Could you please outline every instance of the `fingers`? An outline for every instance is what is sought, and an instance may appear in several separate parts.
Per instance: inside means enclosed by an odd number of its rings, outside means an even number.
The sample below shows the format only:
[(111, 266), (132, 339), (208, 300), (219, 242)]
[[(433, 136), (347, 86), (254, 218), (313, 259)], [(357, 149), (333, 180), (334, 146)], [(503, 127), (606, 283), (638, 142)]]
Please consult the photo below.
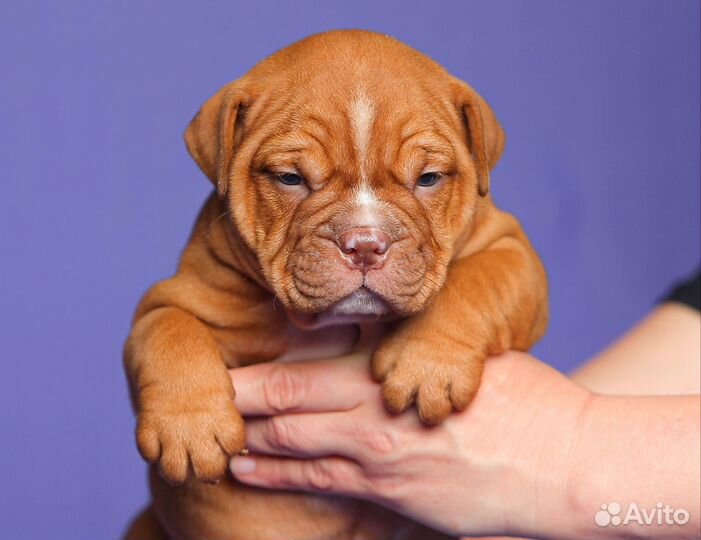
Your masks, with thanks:
[(369, 393), (378, 390), (367, 373), (367, 363), (362, 356), (354, 355), (338, 359), (312, 362), (278, 363), (266, 363), (229, 370), (236, 388), (235, 405), (243, 416), (266, 416), (288, 412), (312, 412), (349, 410), (360, 404)]
[(355, 432), (348, 418), (341, 413), (327, 413), (325, 414), (307, 414), (275, 416), (263, 419), (252, 420), (247, 423), (247, 447), (252, 453), (304, 458), (328, 456), (333, 454), (354, 457), (359, 453), (358, 440), (365, 437), (355, 437)]
[(260, 457), (234, 457), (231, 462), (231, 471), (238, 480), (246, 484), (273, 489), (287, 489), (323, 493), (333, 493), (350, 496), (361, 497), (367, 496), (370, 492), (372, 487), (365, 477), (359, 465), (349, 460), (338, 457), (332, 457), (310, 460), (301, 460)]

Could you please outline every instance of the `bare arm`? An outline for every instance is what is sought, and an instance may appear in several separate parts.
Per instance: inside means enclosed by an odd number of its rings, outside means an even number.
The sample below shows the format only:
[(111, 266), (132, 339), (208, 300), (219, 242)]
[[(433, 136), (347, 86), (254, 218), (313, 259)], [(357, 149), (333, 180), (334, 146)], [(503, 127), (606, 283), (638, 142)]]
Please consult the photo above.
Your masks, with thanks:
[(625, 335), (594, 358), (584, 364), (572, 374), (572, 379), (595, 392), (614, 395), (629, 395), (633, 394), (664, 395), (698, 394), (701, 389), (701, 318), (698, 312), (682, 304), (667, 303), (658, 307)]
[[(612, 397), (599, 395), (592, 398), (581, 417), (576, 438), (572, 448), (565, 485), (570, 486), (565, 492), (569, 502), (561, 516), (568, 515), (568, 519), (551, 518), (554, 522), (549, 528), (562, 532), (562, 537), (585, 538), (629, 538), (632, 534), (645, 538), (698, 538), (700, 533), (699, 508), (701, 497), (699, 484), (701, 455), (699, 446), (701, 417), (699, 396)], [(662, 512), (669, 508), (669, 515), (654, 516), (651, 524), (625, 520), (633, 505), (650, 513), (657, 508)], [(612, 513), (597, 516), (603, 505), (613, 508)], [(609, 519), (621, 518), (620, 526), (607, 526)]]
[[(659, 306), (618, 340), (574, 371), (571, 376), (572, 380), (597, 393), (607, 395), (678, 395), (699, 394), (701, 381), (701, 318), (697, 311), (682, 304), (671, 302)], [(612, 466), (610, 458), (606, 458), (606, 471)], [(650, 411), (657, 422), (660, 418), (655, 413), (662, 411)], [(691, 448), (698, 449), (698, 441), (692, 442)], [(624, 456), (629, 455), (631, 450), (624, 448)], [(616, 501), (611, 497), (605, 504)], [(625, 402), (619, 402), (619, 406), (625, 406)], [(647, 440), (643, 446), (649, 446)], [(669, 440), (663, 436), (662, 441)]]

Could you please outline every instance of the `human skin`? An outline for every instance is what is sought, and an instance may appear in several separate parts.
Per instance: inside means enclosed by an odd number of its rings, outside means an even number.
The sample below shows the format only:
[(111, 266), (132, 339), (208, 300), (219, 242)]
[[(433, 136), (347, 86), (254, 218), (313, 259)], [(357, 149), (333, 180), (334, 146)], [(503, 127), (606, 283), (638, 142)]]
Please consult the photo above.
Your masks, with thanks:
[[(412, 411), (394, 417), (385, 411), (377, 385), (367, 375), (368, 350), (338, 359), (296, 364), (263, 364), (234, 370), (237, 384), (236, 404), (244, 415), (259, 417), (247, 423), (249, 457), (232, 459), (232, 471), (241, 482), (269, 488), (332, 492), (371, 500), (453, 536), (512, 535), (539, 538), (614, 538), (635, 535), (653, 538), (699, 538), (699, 475), (700, 405), (698, 396), (609, 396), (593, 393), (527, 354), (509, 352), (486, 363), (482, 387), (468, 410), (451, 415), (442, 425), (430, 428), (423, 426)], [(690, 521), (684, 526), (653, 526), (597, 527), (592, 519), (602, 504), (613, 501), (652, 509), (659, 502), (690, 511)], [(620, 354), (629, 355), (638, 339), (650, 339), (652, 334), (677, 342), (698, 330), (698, 314), (681, 306), (663, 306), (642, 323), (648, 330), (629, 334)], [(685, 381), (694, 362), (667, 360), (667, 367), (681, 365), (677, 380)], [(587, 372), (593, 387), (603, 369)], [(609, 362), (621, 362), (615, 351), (607, 351)], [(643, 359), (653, 365), (656, 359)]]
[(698, 394), (701, 390), (701, 319), (697, 311), (683, 304), (667, 303), (657, 308), (614, 343), (590, 361), (585, 363), (572, 374), (571, 379), (597, 393), (616, 395), (667, 395)]

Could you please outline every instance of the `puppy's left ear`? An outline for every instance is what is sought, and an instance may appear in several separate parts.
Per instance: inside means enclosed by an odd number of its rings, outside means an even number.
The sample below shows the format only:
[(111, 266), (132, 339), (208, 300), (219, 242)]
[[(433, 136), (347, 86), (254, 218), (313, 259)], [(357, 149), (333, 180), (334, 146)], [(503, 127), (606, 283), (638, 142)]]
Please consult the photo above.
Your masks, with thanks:
[(220, 198), (225, 197), (228, 189), (230, 168), (234, 157), (234, 149), (238, 142), (237, 129), (240, 125), (241, 113), (246, 101), (244, 93), (238, 80), (222, 88), (204, 104), (189, 124), (184, 133), (185, 142), (189, 153), (205, 174), (215, 186)]
[(468, 85), (462, 81), (458, 81), (458, 103), (461, 109), (466, 127), (468, 139), (467, 143), (475, 163), (478, 179), (478, 189), (480, 196), (486, 196), (489, 191), (490, 171), (496, 164), (502, 153), (505, 141), (505, 135), (492, 110), (483, 98)]

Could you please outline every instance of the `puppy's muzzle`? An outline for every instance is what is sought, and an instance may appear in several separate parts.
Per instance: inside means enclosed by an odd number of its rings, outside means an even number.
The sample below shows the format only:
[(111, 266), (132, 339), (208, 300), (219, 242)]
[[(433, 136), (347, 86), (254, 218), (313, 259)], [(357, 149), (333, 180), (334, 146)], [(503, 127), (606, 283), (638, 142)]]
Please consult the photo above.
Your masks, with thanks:
[(392, 242), (388, 235), (377, 228), (365, 227), (360, 227), (347, 230), (340, 235), (337, 239), (337, 244), (344, 260), (348, 263), (350, 267), (359, 269), (366, 273), (370, 270), (381, 268), (385, 261)]

